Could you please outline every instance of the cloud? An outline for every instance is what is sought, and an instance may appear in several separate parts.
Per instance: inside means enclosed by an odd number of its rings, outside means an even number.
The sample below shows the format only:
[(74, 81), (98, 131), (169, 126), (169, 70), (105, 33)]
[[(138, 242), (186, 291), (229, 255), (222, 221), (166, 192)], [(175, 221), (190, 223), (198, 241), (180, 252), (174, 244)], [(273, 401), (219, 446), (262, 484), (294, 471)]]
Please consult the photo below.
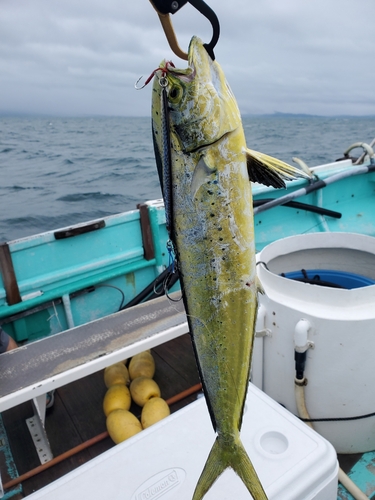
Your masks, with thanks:
[[(147, 0), (137, 2), (86, 0), (32, 0), (2, 0), (0, 8), (0, 61), (2, 73), (0, 111), (65, 114), (148, 115), (150, 111), (150, 90), (134, 91), (134, 82), (142, 75), (148, 76), (164, 57), (172, 59), (181, 67), (187, 64), (171, 54), (155, 11)], [(215, 52), (237, 97), (242, 113), (271, 113), (275, 111), (320, 114), (375, 114), (373, 55), (375, 51), (375, 39), (373, 35), (373, 16), (375, 9), (373, 0), (362, 0), (359, 9), (357, 0), (293, 0), (253, 2), (246, 0), (234, 0), (230, 5), (224, 0), (211, 0), (210, 4), (217, 14), (221, 24), (221, 36)], [(187, 5), (171, 18), (181, 46), (186, 49), (192, 35), (197, 34), (207, 42), (211, 36), (211, 26), (192, 6)]]

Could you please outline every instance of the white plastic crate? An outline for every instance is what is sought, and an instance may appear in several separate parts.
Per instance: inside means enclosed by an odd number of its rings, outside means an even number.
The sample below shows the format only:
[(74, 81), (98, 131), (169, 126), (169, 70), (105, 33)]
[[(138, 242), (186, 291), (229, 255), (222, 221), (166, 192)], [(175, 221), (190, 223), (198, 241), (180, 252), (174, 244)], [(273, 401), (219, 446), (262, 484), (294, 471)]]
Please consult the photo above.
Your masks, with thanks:
[[(32, 500), (41, 499), (66, 500), (87, 499), (96, 500), (191, 500), (195, 487), (215, 438), (205, 401), (201, 398), (155, 425), (113, 448), (51, 484), (28, 497)], [(242, 440), (255, 467), (270, 500), (336, 500), (338, 466), (335, 451), (329, 443), (250, 383), (241, 435)], [(231, 470), (226, 470), (206, 495), (204, 500), (251, 500), (251, 496), (238, 476)]]

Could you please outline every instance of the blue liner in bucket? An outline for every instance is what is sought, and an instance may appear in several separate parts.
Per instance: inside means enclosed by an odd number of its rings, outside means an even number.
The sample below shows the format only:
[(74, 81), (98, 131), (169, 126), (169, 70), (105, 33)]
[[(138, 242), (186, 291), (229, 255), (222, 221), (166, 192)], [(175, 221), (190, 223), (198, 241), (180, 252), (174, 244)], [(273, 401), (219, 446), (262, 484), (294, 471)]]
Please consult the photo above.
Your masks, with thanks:
[(316, 269), (306, 270), (294, 271), (282, 274), (282, 276), (291, 279), (324, 286), (331, 286), (346, 289), (353, 289), (368, 286), (375, 284), (375, 280), (368, 278), (364, 276), (348, 272), (332, 270)]

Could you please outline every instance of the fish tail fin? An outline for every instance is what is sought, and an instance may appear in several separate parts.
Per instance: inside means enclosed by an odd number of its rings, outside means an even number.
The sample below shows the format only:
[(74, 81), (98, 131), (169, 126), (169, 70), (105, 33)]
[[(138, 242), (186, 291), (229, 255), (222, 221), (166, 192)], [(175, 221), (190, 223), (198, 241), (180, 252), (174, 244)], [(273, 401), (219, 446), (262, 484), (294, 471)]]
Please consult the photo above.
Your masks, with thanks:
[(222, 455), (222, 448), (220, 445), (219, 438), (217, 438), (211, 450), (194, 492), (193, 499), (191, 500), (201, 500), (216, 480), (223, 472), (228, 466), (223, 460)]
[(268, 500), (260, 481), (243, 445), (239, 438), (231, 443), (225, 442), (218, 436), (211, 450), (202, 473), (197, 484), (192, 500), (202, 500), (204, 496), (225, 469), (230, 467), (237, 473), (255, 500)]
[(241, 479), (255, 500), (268, 500), (267, 496), (256, 472), (241, 441), (239, 439), (236, 445), (236, 454), (231, 464), (231, 466)]

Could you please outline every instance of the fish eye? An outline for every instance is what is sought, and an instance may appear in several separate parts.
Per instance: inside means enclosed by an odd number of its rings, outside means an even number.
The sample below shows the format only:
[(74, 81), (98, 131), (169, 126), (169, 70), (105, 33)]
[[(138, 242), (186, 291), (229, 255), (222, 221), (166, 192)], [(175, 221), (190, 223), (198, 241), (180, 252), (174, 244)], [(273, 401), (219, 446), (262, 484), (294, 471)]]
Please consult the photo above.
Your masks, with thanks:
[(175, 101), (179, 99), (181, 96), (181, 88), (175, 85), (173, 85), (170, 90), (168, 96), (171, 100)]

